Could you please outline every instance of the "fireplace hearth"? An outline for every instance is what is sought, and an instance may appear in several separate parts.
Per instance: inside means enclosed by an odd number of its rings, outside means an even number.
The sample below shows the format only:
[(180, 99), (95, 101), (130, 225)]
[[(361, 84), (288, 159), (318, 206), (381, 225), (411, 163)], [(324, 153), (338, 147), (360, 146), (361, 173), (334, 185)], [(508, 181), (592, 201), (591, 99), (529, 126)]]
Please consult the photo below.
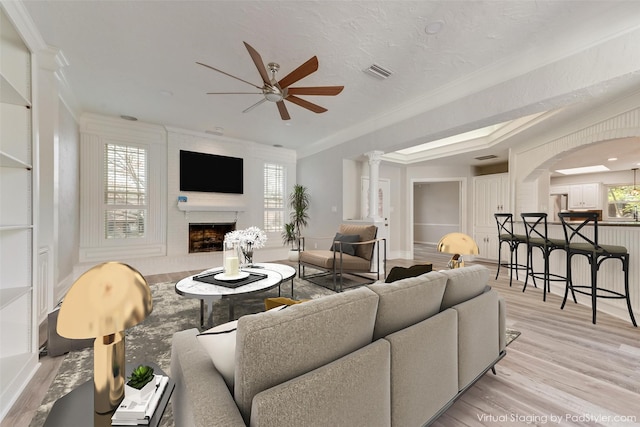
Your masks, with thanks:
[(222, 251), (224, 238), (225, 234), (236, 229), (235, 223), (189, 223), (189, 253), (209, 252)]

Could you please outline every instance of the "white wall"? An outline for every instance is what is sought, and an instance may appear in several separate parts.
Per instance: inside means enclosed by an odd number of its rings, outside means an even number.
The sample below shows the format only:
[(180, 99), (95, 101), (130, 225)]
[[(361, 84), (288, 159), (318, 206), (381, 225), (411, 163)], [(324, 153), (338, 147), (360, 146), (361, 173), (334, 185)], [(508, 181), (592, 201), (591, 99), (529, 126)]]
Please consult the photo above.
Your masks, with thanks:
[(436, 244), (443, 235), (453, 232), (460, 232), (461, 227), (460, 220), (460, 181), (445, 181), (443, 182), (413, 182), (413, 230), (414, 242)]
[[(254, 225), (263, 228), (263, 164), (268, 161), (285, 165), (287, 179), (287, 195), (295, 183), (296, 157), (294, 151), (281, 148), (268, 147), (264, 145), (175, 128), (166, 129), (155, 125), (125, 122), (114, 118), (87, 114), (83, 119), (83, 139), (118, 137), (123, 140), (145, 140), (152, 139), (154, 144), (160, 143), (159, 137), (162, 133), (162, 153), (150, 157), (150, 173), (163, 171), (155, 176), (155, 186), (163, 189), (164, 193), (157, 195), (162, 198), (161, 212), (156, 212), (154, 216), (162, 219), (163, 239), (153, 244), (164, 249), (162, 254), (131, 256), (121, 255), (108, 248), (108, 260), (124, 262), (134, 267), (144, 275), (211, 268), (222, 263), (221, 252), (188, 254), (188, 223), (193, 222), (233, 222), (237, 220), (236, 228), (244, 228)], [(244, 158), (244, 194), (240, 195), (213, 193), (179, 192), (179, 153), (180, 149)], [(268, 233), (267, 247), (256, 251), (255, 261), (271, 261), (286, 258), (288, 249), (283, 246), (279, 233)], [(177, 199), (179, 195), (187, 196), (190, 205), (207, 206), (206, 211), (188, 212), (178, 209)], [(102, 260), (78, 263), (73, 273), (76, 278), (86, 270)], [(133, 242), (128, 248), (126, 243), (120, 248), (123, 253), (139, 250)], [(97, 199), (90, 204), (89, 209), (94, 209)], [(86, 232), (88, 227), (81, 227), (81, 234)], [(86, 236), (81, 236), (81, 240), (90, 241)], [(89, 202), (83, 198), (84, 205)]]
[(78, 125), (75, 119), (65, 105), (61, 102), (58, 110), (59, 116), (58, 131), (58, 158), (57, 167), (59, 171), (58, 176), (58, 199), (57, 247), (55, 251), (57, 260), (56, 289), (54, 293), (54, 305), (61, 299), (73, 280), (74, 267), (78, 263), (80, 232), (80, 193), (79, 170), (80, 142)]

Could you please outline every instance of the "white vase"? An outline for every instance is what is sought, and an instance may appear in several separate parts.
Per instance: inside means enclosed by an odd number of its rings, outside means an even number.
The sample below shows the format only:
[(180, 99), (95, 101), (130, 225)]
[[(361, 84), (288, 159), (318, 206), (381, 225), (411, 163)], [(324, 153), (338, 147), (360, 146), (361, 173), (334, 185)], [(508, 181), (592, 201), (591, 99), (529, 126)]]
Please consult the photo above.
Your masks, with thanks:
[(291, 249), (288, 254), (288, 260), (292, 262), (297, 262), (299, 259), (299, 250)]

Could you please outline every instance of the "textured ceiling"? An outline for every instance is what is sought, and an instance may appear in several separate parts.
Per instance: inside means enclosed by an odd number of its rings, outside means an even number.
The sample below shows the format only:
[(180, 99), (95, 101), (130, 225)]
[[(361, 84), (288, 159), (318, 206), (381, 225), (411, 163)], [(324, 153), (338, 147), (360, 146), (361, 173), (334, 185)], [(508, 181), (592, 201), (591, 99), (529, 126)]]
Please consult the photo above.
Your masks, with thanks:
[[(25, 6), (46, 43), (59, 49), (69, 63), (60, 70), (70, 89), (64, 99), (78, 115), (87, 112), (116, 116), (128, 114), (146, 122), (203, 132), (220, 126), (225, 136), (298, 150), (325, 143), (341, 143), (366, 134), (385, 124), (417, 116), (468, 93), (480, 91), (549, 64), (639, 25), (640, 2), (615, 1), (271, 1), (26, 1)], [(344, 91), (336, 97), (310, 96), (302, 97), (329, 110), (317, 115), (289, 102), (290, 121), (281, 121), (275, 104), (266, 102), (246, 113), (241, 112), (261, 99), (261, 95), (205, 95), (209, 92), (252, 90), (249, 85), (196, 64), (203, 62), (258, 85), (261, 79), (242, 42), (247, 42), (260, 53), (265, 63), (278, 62), (282, 77), (316, 54), (320, 69), (293, 86), (345, 85)], [(388, 80), (380, 80), (362, 72), (374, 62), (394, 72)], [(428, 35), (424, 28), (438, 21), (444, 25), (438, 34)], [(542, 84), (554, 85), (564, 83), (561, 75), (559, 80)], [(410, 140), (394, 142), (396, 146), (408, 145)], [(518, 95), (506, 92), (509, 103)], [(557, 105), (540, 105), (538, 112)], [(559, 107), (572, 101), (571, 97), (565, 97)], [(482, 109), (483, 105), (471, 105), (467, 108)]]

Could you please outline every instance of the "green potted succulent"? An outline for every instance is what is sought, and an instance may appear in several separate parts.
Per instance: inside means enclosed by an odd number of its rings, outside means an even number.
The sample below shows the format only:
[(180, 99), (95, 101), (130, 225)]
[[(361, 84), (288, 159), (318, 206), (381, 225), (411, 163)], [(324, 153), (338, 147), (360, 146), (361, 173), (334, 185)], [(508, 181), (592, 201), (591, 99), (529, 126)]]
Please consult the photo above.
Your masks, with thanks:
[(302, 228), (308, 225), (309, 194), (307, 188), (302, 185), (296, 184), (289, 196), (289, 206), (291, 209), (290, 218), (291, 222), (284, 225), (282, 236), (284, 244), (290, 244), (291, 248), (289, 255), (289, 260), (293, 261), (297, 261), (300, 249), (299, 244)]
[(140, 401), (146, 399), (150, 393), (152, 393), (155, 389), (155, 377), (153, 368), (146, 365), (140, 365), (134, 369), (128, 379), (125, 390), (125, 396), (130, 398), (135, 401)]

